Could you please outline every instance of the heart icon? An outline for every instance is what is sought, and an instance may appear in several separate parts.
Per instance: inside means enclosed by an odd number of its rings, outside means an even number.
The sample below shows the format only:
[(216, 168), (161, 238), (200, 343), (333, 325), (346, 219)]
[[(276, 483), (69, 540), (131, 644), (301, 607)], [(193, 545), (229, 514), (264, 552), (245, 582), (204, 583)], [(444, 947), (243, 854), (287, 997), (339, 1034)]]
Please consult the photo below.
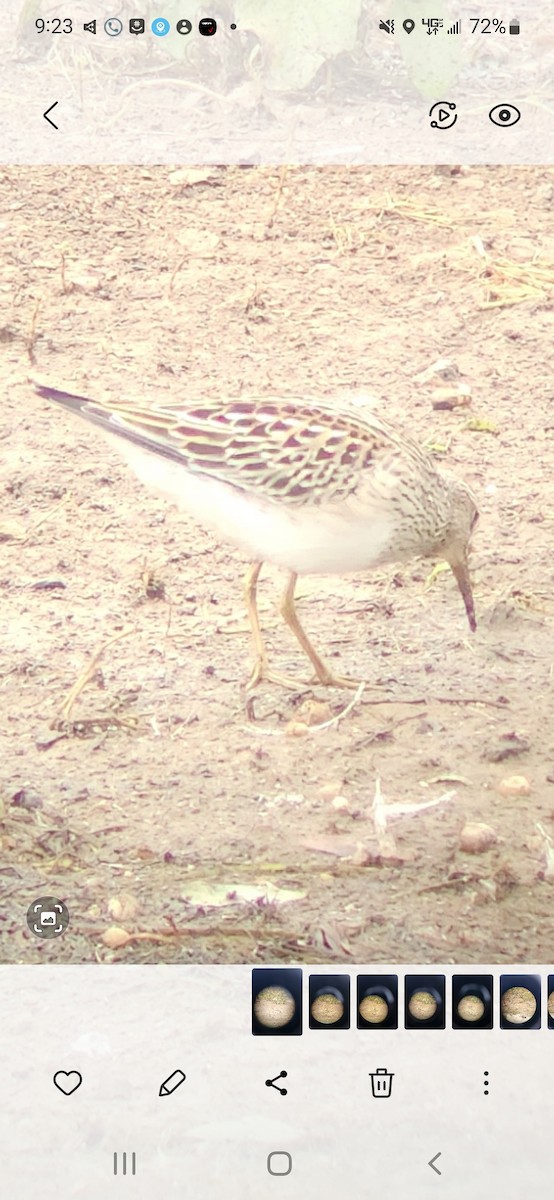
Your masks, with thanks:
[(62, 1071), (58, 1071), (53, 1077), (53, 1081), (56, 1087), (65, 1095), (70, 1095), (78, 1089), (82, 1083), (82, 1075), (77, 1071), (66, 1072)]

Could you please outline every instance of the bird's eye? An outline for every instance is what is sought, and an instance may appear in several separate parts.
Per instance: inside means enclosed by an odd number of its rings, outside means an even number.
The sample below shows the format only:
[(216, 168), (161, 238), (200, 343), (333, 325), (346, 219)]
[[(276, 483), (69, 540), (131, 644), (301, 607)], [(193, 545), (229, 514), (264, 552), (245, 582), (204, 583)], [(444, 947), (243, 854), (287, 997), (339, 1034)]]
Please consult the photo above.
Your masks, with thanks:
[(479, 520), (479, 513), (476, 509), (472, 518), (470, 528), (470, 532), (473, 532)]

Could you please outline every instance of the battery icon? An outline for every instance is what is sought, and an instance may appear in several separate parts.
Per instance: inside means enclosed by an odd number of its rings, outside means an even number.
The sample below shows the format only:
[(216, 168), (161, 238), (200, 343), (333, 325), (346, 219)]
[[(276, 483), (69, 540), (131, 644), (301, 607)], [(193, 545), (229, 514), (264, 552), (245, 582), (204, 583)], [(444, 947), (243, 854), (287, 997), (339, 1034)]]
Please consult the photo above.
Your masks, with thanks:
[(509, 33), (512, 35), (519, 35), (520, 31), (520, 24), (518, 20), (512, 20), (509, 25)]

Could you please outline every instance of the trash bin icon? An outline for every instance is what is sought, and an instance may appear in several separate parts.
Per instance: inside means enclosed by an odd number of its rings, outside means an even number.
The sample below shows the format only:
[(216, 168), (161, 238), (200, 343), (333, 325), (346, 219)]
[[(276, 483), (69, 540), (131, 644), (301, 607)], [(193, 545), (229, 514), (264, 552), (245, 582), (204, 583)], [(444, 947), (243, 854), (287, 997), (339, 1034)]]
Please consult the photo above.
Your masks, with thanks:
[(384, 1068), (377, 1068), (374, 1073), (370, 1073), (372, 1093), (375, 1098), (388, 1098), (391, 1094), (393, 1074), (389, 1072)]

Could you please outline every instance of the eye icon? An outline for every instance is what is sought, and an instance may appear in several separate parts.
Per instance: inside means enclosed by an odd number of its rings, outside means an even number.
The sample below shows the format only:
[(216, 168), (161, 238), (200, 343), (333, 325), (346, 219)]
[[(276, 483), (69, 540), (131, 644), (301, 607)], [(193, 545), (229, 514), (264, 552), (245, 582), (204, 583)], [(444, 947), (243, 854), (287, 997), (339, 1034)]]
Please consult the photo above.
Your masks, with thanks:
[(520, 120), (521, 114), (520, 110), (514, 105), (506, 104), (499, 104), (492, 108), (489, 113), (489, 119), (495, 124), (502, 127), (513, 126)]

